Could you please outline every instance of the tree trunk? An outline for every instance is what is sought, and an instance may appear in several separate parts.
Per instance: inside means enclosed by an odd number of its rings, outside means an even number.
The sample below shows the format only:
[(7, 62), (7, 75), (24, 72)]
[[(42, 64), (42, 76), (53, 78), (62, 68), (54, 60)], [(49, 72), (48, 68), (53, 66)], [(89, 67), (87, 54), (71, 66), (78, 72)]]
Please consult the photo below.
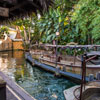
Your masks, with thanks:
[(29, 36), (29, 44), (31, 40), (31, 27), (28, 28)]
[(24, 31), (24, 35), (25, 43), (28, 44), (28, 40), (27, 33), (24, 26), (23, 27)]

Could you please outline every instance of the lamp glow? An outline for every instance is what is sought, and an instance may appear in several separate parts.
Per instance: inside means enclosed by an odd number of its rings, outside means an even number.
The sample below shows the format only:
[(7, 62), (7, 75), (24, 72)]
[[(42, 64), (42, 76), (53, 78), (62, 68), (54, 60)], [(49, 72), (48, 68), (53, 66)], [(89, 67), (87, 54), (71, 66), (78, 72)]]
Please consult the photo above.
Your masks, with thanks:
[(56, 36), (59, 36), (61, 34), (58, 32), (56, 32)]

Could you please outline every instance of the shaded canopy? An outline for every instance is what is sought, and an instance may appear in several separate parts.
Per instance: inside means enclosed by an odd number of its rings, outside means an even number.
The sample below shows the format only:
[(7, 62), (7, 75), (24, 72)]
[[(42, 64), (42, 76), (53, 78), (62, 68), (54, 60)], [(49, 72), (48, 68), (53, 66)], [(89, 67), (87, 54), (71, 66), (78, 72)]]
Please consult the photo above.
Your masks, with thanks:
[(9, 20), (12, 19), (16, 18), (17, 17), (25, 17), (23, 16), (29, 15), (33, 12), (37, 13), (38, 9), (42, 14), (43, 11), (47, 11), (49, 7), (49, 6), (53, 4), (53, 0), (0, 0), (0, 22), (4, 22)]

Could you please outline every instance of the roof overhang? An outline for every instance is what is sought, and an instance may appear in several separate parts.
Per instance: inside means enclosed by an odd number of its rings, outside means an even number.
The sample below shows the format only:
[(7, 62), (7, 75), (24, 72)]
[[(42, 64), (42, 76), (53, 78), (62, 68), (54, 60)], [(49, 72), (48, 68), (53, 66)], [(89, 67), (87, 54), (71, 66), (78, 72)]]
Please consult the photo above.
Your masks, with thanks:
[(16, 17), (22, 17), (32, 14), (32, 12), (38, 13), (36, 12), (39, 11), (42, 13), (43, 11), (47, 11), (49, 6), (53, 4), (53, 1), (52, 3), (53, 0), (0, 0), (0, 22), (7, 21), (11, 19), (16, 19)]

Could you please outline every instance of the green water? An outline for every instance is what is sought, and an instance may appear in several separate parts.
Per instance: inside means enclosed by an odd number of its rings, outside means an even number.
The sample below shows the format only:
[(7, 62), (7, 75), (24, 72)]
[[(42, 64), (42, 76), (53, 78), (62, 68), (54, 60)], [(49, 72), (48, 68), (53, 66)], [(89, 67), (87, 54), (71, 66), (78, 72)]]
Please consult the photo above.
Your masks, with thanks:
[(30, 94), (38, 100), (65, 100), (63, 93), (64, 90), (73, 86), (76, 85), (76, 84), (70, 81), (65, 78), (58, 78), (56, 77), (52, 74), (45, 71), (41, 69), (36, 66), (32, 67), (27, 61), (25, 61), (23, 54), (23, 52), (19, 51), (15, 51), (17, 52), (8, 52), (0, 53), (0, 69), (11, 78), (15, 81), (22, 87)]

